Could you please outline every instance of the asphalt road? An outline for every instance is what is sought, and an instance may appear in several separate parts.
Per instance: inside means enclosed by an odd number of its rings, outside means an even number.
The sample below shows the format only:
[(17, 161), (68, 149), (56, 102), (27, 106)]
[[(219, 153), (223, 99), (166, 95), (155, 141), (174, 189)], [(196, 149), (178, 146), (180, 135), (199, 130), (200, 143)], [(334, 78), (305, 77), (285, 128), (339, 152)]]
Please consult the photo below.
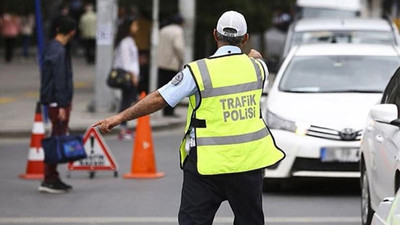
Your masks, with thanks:
[[(88, 172), (72, 172), (70, 178), (66, 178), (67, 170), (64, 165), (60, 166), (60, 172), (63, 179), (74, 187), (73, 191), (67, 194), (56, 195), (39, 193), (37, 189), (39, 181), (18, 179), (18, 175), (25, 172), (26, 163), (30, 140), (25, 138), (0, 139), (0, 224), (52, 224), (56, 225), (73, 224), (83, 225), (92, 224), (139, 224), (148, 225), (177, 224), (177, 216), (179, 205), (182, 180), (182, 174), (179, 168), (179, 158), (177, 149), (180, 141), (182, 128), (159, 131), (153, 132), (153, 139), (156, 158), (157, 170), (165, 173), (165, 177), (157, 179), (146, 180), (136, 179), (123, 179), (121, 175), (130, 171), (133, 142), (118, 141), (116, 136), (106, 136), (105, 140), (111, 149), (119, 165), (119, 177), (115, 178), (111, 172), (98, 172), (93, 179), (89, 179)], [(314, 224), (323, 225), (345, 225), (360, 224), (360, 194), (357, 181), (335, 180), (298, 180), (287, 184), (283, 191), (264, 193), (264, 208), (267, 224), (276, 225)], [(217, 213), (214, 224), (232, 224), (233, 215), (226, 201)]]

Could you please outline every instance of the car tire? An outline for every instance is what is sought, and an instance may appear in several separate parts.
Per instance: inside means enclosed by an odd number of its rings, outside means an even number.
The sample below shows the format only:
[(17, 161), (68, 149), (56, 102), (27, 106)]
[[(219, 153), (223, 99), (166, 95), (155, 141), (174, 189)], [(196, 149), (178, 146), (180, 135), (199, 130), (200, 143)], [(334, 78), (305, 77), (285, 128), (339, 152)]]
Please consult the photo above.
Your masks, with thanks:
[(361, 170), (361, 215), (362, 225), (370, 225), (373, 217), (374, 211), (371, 207), (370, 190), (369, 188), (368, 177), (366, 169), (364, 165), (362, 165)]

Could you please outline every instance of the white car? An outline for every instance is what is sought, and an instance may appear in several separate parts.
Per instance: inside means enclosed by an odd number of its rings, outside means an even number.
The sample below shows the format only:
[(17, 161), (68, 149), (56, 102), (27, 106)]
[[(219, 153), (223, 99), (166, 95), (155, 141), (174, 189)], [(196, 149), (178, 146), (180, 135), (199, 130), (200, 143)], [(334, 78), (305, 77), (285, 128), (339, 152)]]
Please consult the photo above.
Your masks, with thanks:
[(398, 191), (395, 197), (389, 197), (384, 199), (379, 205), (377, 210), (374, 214), (372, 220), (371, 225), (400, 225), (400, 192)]
[(377, 18), (348, 18), (344, 19), (334, 18), (313, 18), (311, 19), (301, 19), (291, 24), (287, 36), (284, 48), (283, 57), (285, 57), (292, 47), (297, 45), (319, 43), (350, 43), (373, 44), (400, 45), (400, 38), (398, 30), (394, 23), (388, 20)]
[(372, 107), (368, 116), (365, 130), (360, 147), (361, 158), (360, 165), (361, 175), (362, 205), (362, 218), (363, 224), (370, 224), (373, 212), (377, 210), (379, 203), (385, 198), (389, 196), (393, 196), (400, 187), (400, 119), (399, 115), (400, 107), (400, 70), (397, 70), (394, 74), (387, 86), (379, 103)]
[(297, 46), (293, 48), (282, 65), (269, 92), (267, 100), (262, 109), (263, 115), (276, 143), (286, 154), (286, 158), (266, 171), (266, 178), (317, 177), (359, 178), (359, 148), (365, 122), (370, 107), (378, 102), (382, 95), (383, 89), (400, 63), (399, 51), (394, 46), (378, 45), (336, 44), (318, 44)]

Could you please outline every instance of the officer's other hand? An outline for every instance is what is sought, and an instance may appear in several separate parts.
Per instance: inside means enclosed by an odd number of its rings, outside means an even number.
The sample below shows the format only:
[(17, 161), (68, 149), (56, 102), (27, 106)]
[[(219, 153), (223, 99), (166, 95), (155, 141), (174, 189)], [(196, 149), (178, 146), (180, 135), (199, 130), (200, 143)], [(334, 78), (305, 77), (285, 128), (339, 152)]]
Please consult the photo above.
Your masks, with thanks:
[(120, 115), (117, 114), (117, 115), (112, 116), (105, 119), (97, 122), (92, 125), (92, 127), (98, 127), (102, 133), (106, 133), (110, 132), (112, 128), (121, 123)]
[(251, 49), (248, 55), (250, 57), (258, 59), (263, 59), (262, 55), (257, 50), (253, 49)]

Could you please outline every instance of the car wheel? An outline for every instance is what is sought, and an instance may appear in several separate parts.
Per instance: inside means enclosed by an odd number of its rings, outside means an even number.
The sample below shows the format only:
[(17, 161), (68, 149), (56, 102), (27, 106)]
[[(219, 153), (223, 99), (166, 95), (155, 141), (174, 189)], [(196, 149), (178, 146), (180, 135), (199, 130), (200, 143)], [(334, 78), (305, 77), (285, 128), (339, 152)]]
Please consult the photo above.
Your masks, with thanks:
[(361, 209), (362, 225), (370, 225), (371, 223), (372, 217), (374, 213), (373, 209), (371, 207), (370, 193), (367, 172), (365, 166), (362, 166), (361, 183)]

